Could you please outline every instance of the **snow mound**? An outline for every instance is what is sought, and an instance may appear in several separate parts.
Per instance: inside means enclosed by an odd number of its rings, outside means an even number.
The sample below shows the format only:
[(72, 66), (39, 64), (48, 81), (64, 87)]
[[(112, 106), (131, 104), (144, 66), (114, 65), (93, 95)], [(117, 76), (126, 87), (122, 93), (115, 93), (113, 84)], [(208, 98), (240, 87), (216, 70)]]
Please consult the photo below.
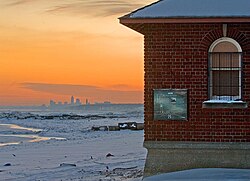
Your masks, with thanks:
[(202, 180), (203, 181), (218, 180), (222, 181), (229, 180), (242, 180), (240, 181), (246, 180), (250, 180), (250, 169), (234, 169), (214, 168), (206, 168), (204, 169), (194, 169), (182, 171), (167, 173), (153, 176), (143, 179), (143, 181), (153, 181), (180, 180), (193, 180), (198, 181)]

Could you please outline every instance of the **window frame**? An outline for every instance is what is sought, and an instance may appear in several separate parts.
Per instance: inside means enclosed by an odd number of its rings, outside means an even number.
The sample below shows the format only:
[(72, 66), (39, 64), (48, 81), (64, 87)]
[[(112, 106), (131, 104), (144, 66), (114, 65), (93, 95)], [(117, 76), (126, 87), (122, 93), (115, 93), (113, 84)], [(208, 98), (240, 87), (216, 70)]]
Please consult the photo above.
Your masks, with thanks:
[[(208, 52), (208, 94), (209, 100), (214, 101), (225, 101), (225, 102), (237, 100), (235, 99), (236, 97), (238, 101), (242, 99), (242, 49), (238, 42), (231, 38), (226, 37), (222, 37), (214, 41), (211, 45)], [(239, 72), (239, 92), (238, 96), (231, 96), (233, 95), (223, 96), (213, 96), (213, 75), (212, 77), (213, 68), (211, 64), (212, 64), (212, 56), (210, 56), (214, 53), (214, 54), (217, 53), (238, 53), (239, 55), (239, 66), (237, 69)], [(214, 52), (214, 49), (218, 44), (223, 43), (223, 42), (227, 42), (232, 44), (237, 48), (237, 52), (226, 52), (228, 51), (222, 52)], [(225, 97), (229, 97), (229, 100), (225, 99)], [(234, 97), (234, 99), (235, 100), (231, 100), (232, 97)], [(231, 70), (233, 69), (228, 69)]]

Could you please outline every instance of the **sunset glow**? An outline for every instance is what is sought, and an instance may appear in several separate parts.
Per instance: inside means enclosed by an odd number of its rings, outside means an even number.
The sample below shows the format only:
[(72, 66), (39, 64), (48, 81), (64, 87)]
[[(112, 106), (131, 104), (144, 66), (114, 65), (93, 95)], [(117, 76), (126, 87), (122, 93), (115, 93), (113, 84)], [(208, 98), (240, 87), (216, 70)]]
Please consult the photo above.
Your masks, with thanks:
[(143, 103), (143, 36), (119, 24), (117, 18), (129, 12), (152, 2), (149, 0), (120, 0), (116, 1), (82, 0), (0, 0), (0, 6), (1, 10), (0, 17), (0, 63), (1, 67), (0, 76), (0, 105), (33, 105), (48, 104), (50, 99), (68, 101), (71, 95), (78, 97), (83, 101), (87, 98), (91, 101), (109, 101), (119, 103)]

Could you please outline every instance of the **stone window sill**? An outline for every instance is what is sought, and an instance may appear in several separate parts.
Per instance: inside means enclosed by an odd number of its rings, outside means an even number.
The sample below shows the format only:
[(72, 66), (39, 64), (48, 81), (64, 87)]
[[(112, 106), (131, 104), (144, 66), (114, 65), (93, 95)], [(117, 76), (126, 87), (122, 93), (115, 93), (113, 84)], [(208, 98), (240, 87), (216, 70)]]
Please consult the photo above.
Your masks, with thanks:
[(204, 101), (202, 105), (202, 108), (237, 108), (241, 109), (244, 108), (248, 108), (248, 104), (246, 102), (242, 101), (232, 101), (216, 100), (207, 100), (209, 101)]

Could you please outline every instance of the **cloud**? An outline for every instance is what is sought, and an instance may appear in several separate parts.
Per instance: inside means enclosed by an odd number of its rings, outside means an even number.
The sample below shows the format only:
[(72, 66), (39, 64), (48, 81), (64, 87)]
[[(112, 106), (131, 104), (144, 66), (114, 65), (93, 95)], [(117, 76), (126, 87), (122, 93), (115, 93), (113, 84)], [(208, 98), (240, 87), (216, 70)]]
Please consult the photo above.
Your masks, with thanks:
[[(143, 3), (139, 3), (139, 0), (56, 0), (52, 3), (48, 1), (47, 0), (48, 9), (44, 11), (55, 14), (63, 13), (67, 13), (86, 16), (103, 17), (120, 14), (126, 13), (138, 8), (144, 5)], [(23, 4), (39, 2), (44, 3), (44, 0), (13, 0), (8, 4), (11, 6), (23, 5)]]
[(116, 85), (112, 85), (107, 88), (109, 88), (113, 90), (115, 89), (116, 90), (127, 90), (131, 89), (131, 86), (124, 84), (114, 84)]
[[(78, 96), (86, 98), (92, 98), (92, 99), (100, 101), (107, 100), (114, 102), (131, 102), (129, 103), (142, 102), (143, 100), (143, 92), (141, 91), (129, 91), (115, 90), (112, 88), (118, 88), (119, 86), (120, 85), (115, 85), (110, 87), (109, 89), (96, 86), (86, 85), (80, 85), (62, 84), (58, 84), (36, 83), (29, 83), (25, 82), (27, 83), (20, 83), (21, 87), (27, 89), (40, 92), (57, 94), (58, 95), (71, 95)], [(129, 86), (121, 84), (120, 87), (124, 88), (125, 87), (129, 87)]]
[(109, 1), (103, 0), (84, 0), (86, 1), (77, 2), (69, 4), (66, 4), (51, 8), (48, 12), (53, 13), (72, 13), (80, 15), (88, 15), (92, 16), (101, 17), (109, 16), (124, 13), (126, 13), (132, 10), (141, 6), (142, 6), (142, 4), (123, 0), (117, 1), (107, 0)]
[(35, 91), (53, 93), (58, 94), (69, 95), (74, 94), (79, 95), (83, 93), (81, 92), (90, 92), (99, 90), (99, 88), (95, 86), (81, 85), (60, 84), (55, 84), (37, 83), (21, 83), (21, 87)]
[(6, 5), (13, 6), (22, 5), (28, 3), (34, 2), (34, 0), (15, 0), (13, 2), (13, 0), (8, 2), (11, 2)]

